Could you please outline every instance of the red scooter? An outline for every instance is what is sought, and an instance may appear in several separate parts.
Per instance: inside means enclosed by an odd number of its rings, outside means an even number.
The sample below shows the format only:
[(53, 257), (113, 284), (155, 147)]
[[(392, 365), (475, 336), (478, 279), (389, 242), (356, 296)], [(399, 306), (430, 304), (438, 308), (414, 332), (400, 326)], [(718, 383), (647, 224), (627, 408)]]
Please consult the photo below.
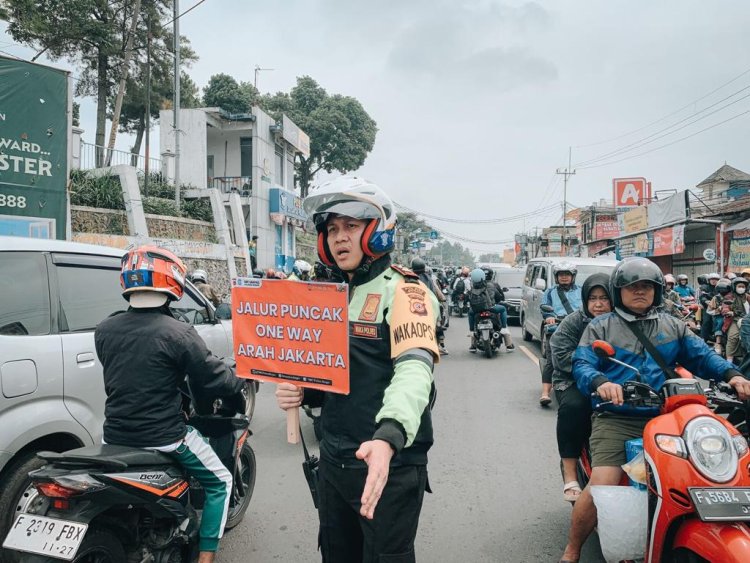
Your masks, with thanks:
[[(625, 403), (633, 406), (660, 407), (660, 415), (649, 421), (644, 430), (643, 442), (646, 465), (648, 496), (648, 527), (644, 558), (646, 563), (675, 562), (688, 563), (704, 561), (727, 563), (750, 562), (750, 456), (747, 439), (731, 424), (712, 410), (718, 404), (741, 403), (715, 385), (705, 391), (696, 379), (679, 378), (667, 380), (658, 392), (641, 381), (639, 370), (615, 359), (613, 346), (603, 341), (595, 341), (591, 346), (598, 356), (633, 370), (638, 381), (628, 381), (622, 386)], [(579, 462), (579, 478), (587, 483), (590, 470), (588, 454), (585, 450)]]

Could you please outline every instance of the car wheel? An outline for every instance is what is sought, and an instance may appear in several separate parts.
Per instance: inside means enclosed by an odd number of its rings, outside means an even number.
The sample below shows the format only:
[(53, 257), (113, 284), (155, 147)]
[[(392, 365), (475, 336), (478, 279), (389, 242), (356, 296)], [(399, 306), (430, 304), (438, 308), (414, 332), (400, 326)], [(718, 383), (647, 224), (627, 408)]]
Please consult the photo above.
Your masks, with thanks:
[[(11, 525), (18, 514), (26, 511), (38, 494), (36, 490), (32, 485), (27, 473), (42, 467), (45, 462), (36, 457), (36, 452), (31, 452), (17, 460), (9, 467), (5, 476), (0, 481), (0, 530), (0, 538), (4, 539)], [(2, 550), (0, 560), (9, 563), (16, 563), (21, 558), (17, 552), (11, 552), (7, 550)]]

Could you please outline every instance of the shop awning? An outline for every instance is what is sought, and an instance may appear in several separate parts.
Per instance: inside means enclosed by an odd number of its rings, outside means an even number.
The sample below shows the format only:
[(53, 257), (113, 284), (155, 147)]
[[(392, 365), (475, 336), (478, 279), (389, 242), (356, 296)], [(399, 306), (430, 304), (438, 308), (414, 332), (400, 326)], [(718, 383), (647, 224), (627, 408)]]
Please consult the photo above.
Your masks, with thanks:
[(727, 228), (726, 231), (730, 231), (746, 229), (750, 229), (750, 219), (748, 219)]

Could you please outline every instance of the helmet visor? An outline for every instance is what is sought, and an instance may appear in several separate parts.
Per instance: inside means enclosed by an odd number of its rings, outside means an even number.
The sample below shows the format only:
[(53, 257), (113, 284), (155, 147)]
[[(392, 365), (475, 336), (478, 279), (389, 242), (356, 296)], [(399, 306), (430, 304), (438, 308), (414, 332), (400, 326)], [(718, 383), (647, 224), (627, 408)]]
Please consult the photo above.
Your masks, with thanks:
[(361, 193), (355, 196), (344, 193), (332, 193), (328, 194), (312, 195), (305, 199), (304, 204), (305, 211), (311, 216), (315, 227), (325, 224), (332, 215), (337, 215), (351, 217), (357, 219), (381, 219), (384, 225), (387, 225), (386, 215), (391, 215), (390, 210), (382, 210), (375, 202), (367, 201)]

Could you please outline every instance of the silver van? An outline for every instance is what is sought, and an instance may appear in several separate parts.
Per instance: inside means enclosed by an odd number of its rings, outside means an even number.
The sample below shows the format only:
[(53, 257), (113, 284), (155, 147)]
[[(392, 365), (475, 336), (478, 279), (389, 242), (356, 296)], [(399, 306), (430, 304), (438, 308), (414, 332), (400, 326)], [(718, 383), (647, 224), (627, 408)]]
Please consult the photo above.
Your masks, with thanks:
[(531, 341), (535, 338), (541, 341), (543, 320), (540, 308), (544, 291), (555, 283), (552, 269), (555, 263), (568, 262), (573, 264), (577, 267), (576, 285), (581, 286), (587, 277), (595, 273), (603, 272), (610, 275), (618, 261), (613, 259), (598, 258), (554, 257), (534, 258), (528, 262), (523, 283), (521, 303), (521, 314), (520, 323), (524, 340)]
[[(24, 511), (36, 494), (26, 475), (43, 464), (34, 456), (39, 450), (60, 451), (101, 443), (105, 396), (102, 372), (94, 347), (94, 330), (98, 323), (113, 313), (126, 308), (127, 304), (120, 294), (119, 274), (123, 250), (68, 242), (0, 236), (0, 420), (0, 539), (4, 537), (17, 512)], [(218, 319), (212, 304), (189, 282), (183, 297), (170, 305), (178, 319), (193, 324), (212, 352), (220, 357), (231, 357), (233, 352), (231, 322)], [(221, 304), (220, 312), (230, 313), (231, 308)], [(249, 390), (254, 405), (254, 386), (249, 384)]]

